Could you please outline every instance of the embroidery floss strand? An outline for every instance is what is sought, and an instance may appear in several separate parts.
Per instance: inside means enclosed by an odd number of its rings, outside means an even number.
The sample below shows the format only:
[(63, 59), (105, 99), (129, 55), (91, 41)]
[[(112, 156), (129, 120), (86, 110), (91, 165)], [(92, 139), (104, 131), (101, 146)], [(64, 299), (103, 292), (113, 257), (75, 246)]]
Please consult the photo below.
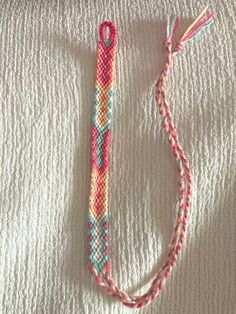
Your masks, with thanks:
[[(91, 187), (89, 200), (88, 221), (88, 242), (89, 240), (88, 253), (89, 257), (88, 266), (96, 281), (105, 293), (114, 297), (128, 307), (139, 308), (149, 304), (158, 296), (177, 259), (183, 243), (188, 218), (191, 199), (192, 185), (192, 179), (190, 167), (187, 159), (179, 142), (178, 136), (173, 124), (166, 96), (166, 84), (168, 77), (175, 55), (183, 49), (186, 44), (198, 38), (199, 34), (206, 28), (213, 23), (215, 14), (212, 12), (206, 17), (207, 6), (196, 19), (188, 28), (179, 40), (174, 48), (172, 46), (172, 41), (179, 25), (180, 20), (175, 16), (171, 18), (167, 17), (167, 28), (165, 46), (165, 50), (166, 60), (162, 71), (157, 78), (156, 85), (156, 103), (159, 109), (163, 128), (167, 137), (168, 142), (176, 160), (179, 179), (179, 194), (177, 208), (177, 217), (167, 257), (161, 268), (157, 272), (147, 292), (140, 296), (130, 295), (115, 285), (110, 274), (109, 249), (109, 228), (108, 203), (108, 150), (110, 143), (113, 88), (115, 76), (116, 42), (116, 29), (113, 23), (105, 21), (100, 26), (99, 32), (100, 36), (98, 44), (97, 57), (97, 66), (95, 92), (95, 101), (92, 125), (92, 162)], [(108, 37), (106, 31), (109, 31)]]

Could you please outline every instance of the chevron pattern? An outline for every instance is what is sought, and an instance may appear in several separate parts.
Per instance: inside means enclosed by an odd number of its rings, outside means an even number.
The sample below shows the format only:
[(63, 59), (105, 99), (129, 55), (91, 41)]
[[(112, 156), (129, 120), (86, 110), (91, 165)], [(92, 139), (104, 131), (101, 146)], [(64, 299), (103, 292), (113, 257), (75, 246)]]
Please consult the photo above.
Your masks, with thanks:
[[(89, 203), (88, 224), (88, 239), (89, 243), (88, 250), (89, 260), (88, 265), (90, 269), (94, 269), (98, 272), (105, 270), (109, 271), (108, 246), (108, 210), (107, 206), (108, 198), (108, 151), (111, 133), (111, 124), (113, 87), (115, 62), (116, 44), (116, 34), (114, 25), (110, 22), (103, 22), (100, 27), (100, 39), (98, 44), (97, 59), (97, 68), (95, 90), (95, 98), (93, 111), (92, 130), (92, 147), (91, 151), (92, 157), (92, 163), (91, 186)], [(105, 38), (105, 31), (109, 28), (109, 38)]]

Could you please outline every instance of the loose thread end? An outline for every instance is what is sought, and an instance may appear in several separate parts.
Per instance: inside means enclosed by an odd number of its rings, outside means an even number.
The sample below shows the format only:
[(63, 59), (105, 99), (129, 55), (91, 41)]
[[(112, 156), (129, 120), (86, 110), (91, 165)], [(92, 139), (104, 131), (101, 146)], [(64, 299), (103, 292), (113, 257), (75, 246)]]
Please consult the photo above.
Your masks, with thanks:
[[(208, 8), (208, 6), (207, 5), (204, 9), (194, 21), (187, 29), (184, 33), (179, 40), (177, 45), (174, 50), (175, 53), (183, 49), (184, 45), (196, 39), (197, 39), (201, 32), (212, 24), (214, 23), (215, 12), (213, 10), (207, 17), (205, 14)], [(173, 26), (173, 34), (174, 32), (174, 28), (176, 32), (177, 27)]]
[(173, 16), (170, 21), (170, 19), (168, 15), (167, 26), (167, 42), (170, 41), (172, 41), (173, 36), (176, 32), (180, 22), (180, 20), (177, 16)]

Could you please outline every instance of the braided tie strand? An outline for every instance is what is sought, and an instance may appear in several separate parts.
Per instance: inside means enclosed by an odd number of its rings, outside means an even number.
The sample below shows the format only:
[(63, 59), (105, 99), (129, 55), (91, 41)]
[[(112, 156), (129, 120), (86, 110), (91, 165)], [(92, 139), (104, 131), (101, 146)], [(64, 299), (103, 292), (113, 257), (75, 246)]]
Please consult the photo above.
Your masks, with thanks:
[(179, 192), (177, 208), (177, 216), (168, 252), (167, 257), (163, 264), (154, 277), (147, 292), (139, 296), (131, 295), (124, 291), (115, 284), (110, 274), (109, 247), (108, 187), (108, 151), (110, 143), (111, 133), (111, 124), (113, 89), (115, 74), (116, 44), (116, 29), (113, 23), (105, 21), (100, 26), (99, 32), (100, 36), (98, 44), (97, 57), (97, 66), (95, 92), (95, 101), (91, 135), (92, 145), (91, 149), (92, 157), (91, 187), (89, 200), (88, 221), (88, 242), (89, 240), (88, 253), (89, 258), (88, 266), (95, 279), (98, 284), (106, 294), (110, 295), (121, 302), (128, 307), (139, 308), (150, 304), (159, 294), (171, 272), (176, 262), (184, 240), (191, 199), (192, 183), (192, 179), (191, 172), (188, 161), (179, 142), (177, 134), (175, 130), (166, 98), (166, 83), (175, 55), (184, 48), (185, 44), (190, 42), (198, 37), (199, 33), (213, 22), (214, 12), (205, 17), (207, 6), (194, 22), (187, 30), (177, 43), (175, 48), (172, 50), (172, 39), (176, 31), (179, 24), (179, 19), (174, 16), (171, 20), (168, 16), (167, 25), (167, 32), (165, 44), (165, 50), (166, 60), (162, 71), (156, 81), (156, 103), (159, 109), (163, 128), (169, 144), (177, 163), (177, 171), (179, 179)]

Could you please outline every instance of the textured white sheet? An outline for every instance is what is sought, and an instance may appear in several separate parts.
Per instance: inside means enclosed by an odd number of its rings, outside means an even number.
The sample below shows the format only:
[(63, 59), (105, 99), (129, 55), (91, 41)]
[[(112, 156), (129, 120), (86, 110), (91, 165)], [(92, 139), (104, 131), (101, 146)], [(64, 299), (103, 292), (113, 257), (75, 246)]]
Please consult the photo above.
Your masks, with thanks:
[(164, 60), (162, 43), (165, 35), (165, 15), (175, 13), (183, 18), (182, 30), (205, 5), (205, 1), (182, 0), (122, 1), (6, 1), (0, 1), (0, 95), (1, 99), (0, 122), (1, 127), (0, 226), (0, 312), (5, 314), (34, 313), (97, 313), (107, 314), (142, 313), (235, 314), (235, 269), (236, 119), (236, 73), (235, 69), (236, 41), (236, 4), (234, 0), (216, 3), (217, 23), (192, 45), (187, 47), (176, 59), (169, 86), (171, 108), (182, 145), (190, 161), (193, 174), (193, 198), (186, 239), (178, 262), (158, 299), (146, 308), (139, 310), (131, 310), (103, 294), (88, 272), (86, 251), (87, 241), (86, 231), (88, 199), (90, 180), (90, 130), (93, 103), (98, 27), (103, 20), (111, 20), (116, 23), (118, 33), (117, 76), (113, 114), (109, 205), (111, 217), (111, 264), (113, 276), (118, 284), (133, 293), (144, 292), (156, 269), (163, 261), (168, 247), (175, 216), (176, 186), (176, 164), (161, 130), (159, 115), (154, 102), (153, 86), (156, 76), (160, 71)]

